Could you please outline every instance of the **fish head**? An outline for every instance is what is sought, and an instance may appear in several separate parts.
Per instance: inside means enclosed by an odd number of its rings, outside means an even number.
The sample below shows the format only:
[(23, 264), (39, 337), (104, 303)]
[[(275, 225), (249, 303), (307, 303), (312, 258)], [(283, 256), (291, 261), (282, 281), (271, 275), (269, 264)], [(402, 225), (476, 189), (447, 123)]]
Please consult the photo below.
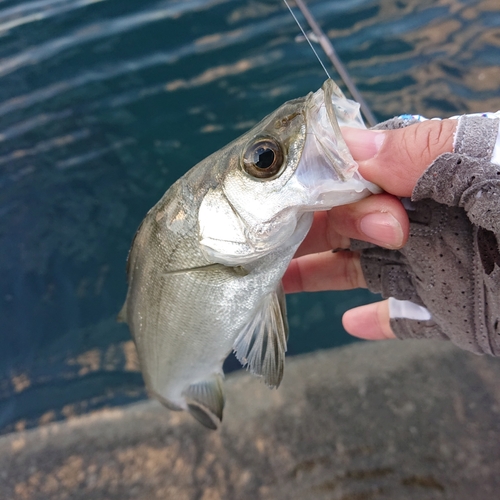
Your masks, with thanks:
[(243, 264), (269, 253), (283, 245), (297, 246), (305, 236), (312, 221), (312, 212), (356, 201), (380, 189), (362, 178), (341, 134), (338, 117), (342, 125), (364, 127), (357, 103), (347, 100), (332, 80), (327, 80), (321, 89), (302, 98), (287, 102), (241, 137), (216, 154), (218, 183), (207, 191), (199, 209), (200, 246), (213, 261), (229, 265)]

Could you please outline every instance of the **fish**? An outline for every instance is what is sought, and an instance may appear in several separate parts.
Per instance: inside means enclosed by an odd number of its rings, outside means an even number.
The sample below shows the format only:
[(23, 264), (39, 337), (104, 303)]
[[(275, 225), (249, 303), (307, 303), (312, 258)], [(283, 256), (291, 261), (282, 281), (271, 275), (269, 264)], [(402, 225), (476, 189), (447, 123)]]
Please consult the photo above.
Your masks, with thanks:
[(340, 126), (364, 127), (357, 103), (347, 99), (333, 80), (328, 79), (318, 91), (285, 103), (240, 137), (200, 162), (174, 183), (145, 217), (135, 235), (127, 261), (128, 293), (118, 319), (127, 322), (136, 345), (141, 369), (148, 393), (172, 410), (185, 410), (208, 429), (218, 429), (222, 420), (225, 399), (223, 385), (223, 362), (232, 350), (241, 364), (272, 388), (278, 387), (283, 377), (288, 335), (286, 304), (281, 279), (298, 247), (311, 227), (314, 212), (353, 202), (381, 190), (361, 176), (340, 131)]

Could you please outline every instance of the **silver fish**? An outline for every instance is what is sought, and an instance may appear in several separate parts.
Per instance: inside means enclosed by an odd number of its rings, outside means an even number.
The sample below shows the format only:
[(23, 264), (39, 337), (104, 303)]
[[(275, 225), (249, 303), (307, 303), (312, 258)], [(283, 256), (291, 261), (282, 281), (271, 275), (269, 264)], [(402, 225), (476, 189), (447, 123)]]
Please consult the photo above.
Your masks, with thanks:
[(379, 190), (361, 177), (340, 132), (339, 124), (364, 127), (357, 103), (346, 99), (332, 80), (327, 80), (321, 89), (304, 97), (287, 102), (242, 136), (198, 164), (177, 181), (148, 213), (136, 233), (127, 262), (128, 294), (119, 318), (128, 323), (136, 344), (142, 371), (149, 393), (172, 410), (187, 410), (206, 427), (216, 429), (222, 419), (224, 401), (222, 364), (232, 349), (241, 363), (271, 387), (277, 387), (282, 379), (288, 332), (285, 301), (281, 279), (296, 250), (310, 228), (314, 212), (355, 201)]

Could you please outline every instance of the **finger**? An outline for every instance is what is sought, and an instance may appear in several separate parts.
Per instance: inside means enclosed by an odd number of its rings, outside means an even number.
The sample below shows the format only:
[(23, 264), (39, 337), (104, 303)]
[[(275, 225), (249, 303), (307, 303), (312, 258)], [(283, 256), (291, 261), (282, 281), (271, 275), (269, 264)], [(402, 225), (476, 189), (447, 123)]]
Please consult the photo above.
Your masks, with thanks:
[(292, 260), (283, 278), (283, 285), (286, 293), (292, 293), (306, 291), (343, 290), (363, 287), (367, 286), (363, 275), (358, 252), (342, 251), (335, 253), (328, 251), (326, 252), (307, 255)]
[(388, 300), (382, 301), (362, 306), (349, 310), (344, 314), (342, 319), (343, 325), (347, 332), (354, 336), (369, 340), (395, 339), (396, 337), (390, 326), (390, 320)]
[(386, 193), (365, 198), (355, 203), (336, 207), (329, 212), (329, 224), (339, 233), (352, 239), (358, 239), (370, 242), (391, 249), (400, 248), (406, 243), (409, 233), (409, 222), (407, 213), (400, 200), (393, 196)]
[(417, 181), (429, 165), (442, 153), (453, 151), (453, 140), (458, 120), (445, 119), (447, 120), (430, 120), (415, 124), (404, 128), (384, 131), (373, 131), (346, 127), (342, 129), (343, 136), (354, 158), (359, 164), (360, 173), (368, 180), (378, 185), (388, 192), (398, 196), (409, 197)]
[(406, 211), (399, 200), (394, 196), (386, 194), (381, 194), (368, 197), (355, 203), (336, 207), (327, 212), (319, 212), (315, 213), (314, 221), (310, 231), (296, 253), (296, 257), (303, 255), (341, 248), (349, 248), (350, 239), (359, 239), (381, 246), (393, 249), (402, 247), (407, 241), (409, 230), (409, 223)]
[(330, 211), (326, 212), (315, 212), (314, 215), (313, 223), (307, 235), (296, 252), (295, 257), (315, 253), (336, 249), (345, 249), (349, 248), (350, 240), (347, 236), (343, 236), (337, 231), (334, 223), (332, 223), (330, 216)]

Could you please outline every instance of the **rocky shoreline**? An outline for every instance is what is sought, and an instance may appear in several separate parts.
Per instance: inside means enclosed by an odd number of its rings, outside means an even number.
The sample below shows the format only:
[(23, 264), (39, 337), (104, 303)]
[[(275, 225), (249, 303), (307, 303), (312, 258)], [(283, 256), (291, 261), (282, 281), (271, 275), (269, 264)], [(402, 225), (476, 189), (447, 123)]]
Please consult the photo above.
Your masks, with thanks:
[(169, 412), (153, 401), (92, 414), (0, 437), (0, 498), (15, 500), (117, 499), (234, 500), (258, 499), (289, 500), (454, 499), (496, 499), (500, 492), (500, 360), (465, 353), (444, 342), (394, 341), (358, 344), (288, 359), (282, 387), (272, 391), (245, 372), (227, 376), (227, 404), (221, 431), (207, 431), (185, 414)]

